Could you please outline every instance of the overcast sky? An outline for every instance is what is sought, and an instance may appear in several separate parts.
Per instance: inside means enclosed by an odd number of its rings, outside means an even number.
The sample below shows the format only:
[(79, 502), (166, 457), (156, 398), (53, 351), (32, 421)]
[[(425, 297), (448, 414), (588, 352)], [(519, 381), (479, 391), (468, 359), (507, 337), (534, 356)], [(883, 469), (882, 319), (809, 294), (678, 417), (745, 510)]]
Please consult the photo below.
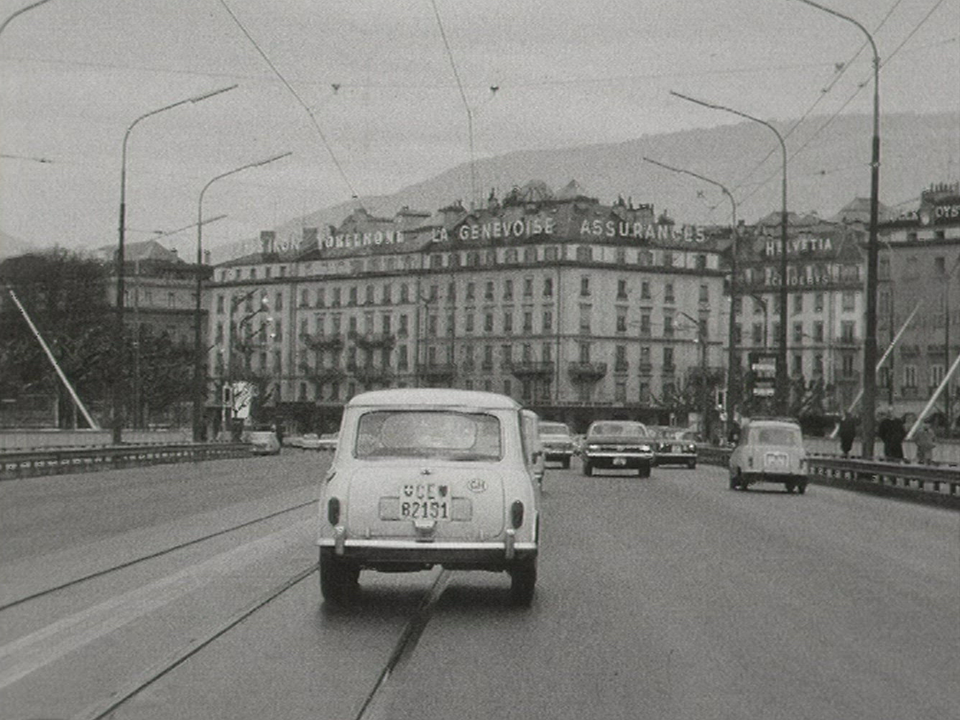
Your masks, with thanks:
[[(52, 0), (13, 19), (0, 38), (0, 230), (39, 246), (94, 247), (117, 243), (123, 137), (137, 117), (178, 101), (238, 83), (236, 90), (144, 119), (130, 132), (126, 159), (127, 241), (140, 241), (196, 223), (201, 189), (218, 174), (289, 151), (292, 157), (218, 180), (204, 193), (203, 217), (228, 216), (203, 228), (205, 243), (241, 240), (311, 211), (363, 195), (389, 193), (471, 159), (467, 107), (473, 120), (473, 152), (477, 159), (516, 150), (617, 142), (652, 134), (735, 122), (739, 119), (674, 98), (671, 89), (776, 121), (813, 114), (872, 113), (871, 88), (850, 99), (859, 84), (872, 79), (870, 49), (854, 57), (866, 38), (854, 26), (795, 0), (89, 0)], [(883, 64), (880, 83), (882, 112), (960, 112), (960, 0), (820, 0), (822, 4), (854, 17), (873, 33)], [(197, 231), (192, 228), (163, 241), (193, 254)], [(0, 0), (0, 21), (31, 1)]]

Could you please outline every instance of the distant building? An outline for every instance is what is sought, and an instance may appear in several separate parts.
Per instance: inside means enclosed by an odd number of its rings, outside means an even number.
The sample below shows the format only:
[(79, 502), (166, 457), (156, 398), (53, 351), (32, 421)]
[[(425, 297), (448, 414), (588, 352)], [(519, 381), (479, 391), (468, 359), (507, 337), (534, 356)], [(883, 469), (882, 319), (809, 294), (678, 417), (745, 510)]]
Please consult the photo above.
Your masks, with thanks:
[[(878, 343), (881, 348), (888, 346), (902, 328), (903, 334), (891, 356), (878, 375), (878, 400), (892, 404), (898, 413), (920, 413), (960, 353), (960, 183), (934, 185), (922, 192), (919, 206), (881, 225), (879, 232), (881, 242), (878, 272)], [(931, 414), (943, 425), (950, 416), (955, 429), (960, 408), (960, 378), (956, 372)]]
[[(791, 386), (790, 411), (795, 414), (838, 413), (850, 405), (861, 384), (864, 319), (864, 255), (861, 245), (865, 236), (858, 228), (823, 220), (813, 214), (803, 215), (789, 213), (787, 231), (787, 280), (788, 284), (787, 371)], [(756, 225), (740, 227), (735, 334), (736, 351), (745, 377), (750, 353), (766, 350), (773, 352), (779, 349), (782, 239), (780, 212), (763, 217)]]
[(247, 375), (259, 378), (276, 414), (308, 424), (339, 415), (340, 407), (357, 392), (370, 388), (428, 386), (488, 390), (515, 397), (547, 417), (566, 421), (581, 431), (592, 417), (613, 415), (663, 423), (694, 410), (688, 402), (692, 375), (703, 369), (722, 377), (724, 328), (722, 322), (723, 273), (717, 239), (700, 227), (679, 225), (645, 205), (620, 198), (609, 206), (587, 196), (575, 181), (555, 194), (543, 183), (531, 182), (499, 199), (492, 194), (482, 209), (468, 210), (457, 201), (431, 214), (403, 209), (393, 218), (378, 218), (358, 209), (337, 228), (304, 230), (301, 237), (279, 241), (272, 232), (262, 233), (262, 252), (216, 266), (211, 291), (210, 335), (223, 348), (222, 361), (211, 361), (210, 373), (225, 383)]
[[(176, 251), (165, 248), (155, 240), (141, 242), (125, 245), (125, 322), (127, 326), (139, 328), (140, 333), (156, 335), (167, 334), (172, 341), (180, 345), (193, 346), (197, 266), (180, 259)], [(116, 272), (114, 267), (106, 290), (110, 305), (116, 305)], [(116, 258), (116, 249), (108, 246), (97, 253), (110, 263)], [(202, 318), (201, 328), (205, 339), (207, 324), (207, 308), (201, 306)], [(212, 271), (209, 266), (202, 266), (205, 277), (210, 277)]]

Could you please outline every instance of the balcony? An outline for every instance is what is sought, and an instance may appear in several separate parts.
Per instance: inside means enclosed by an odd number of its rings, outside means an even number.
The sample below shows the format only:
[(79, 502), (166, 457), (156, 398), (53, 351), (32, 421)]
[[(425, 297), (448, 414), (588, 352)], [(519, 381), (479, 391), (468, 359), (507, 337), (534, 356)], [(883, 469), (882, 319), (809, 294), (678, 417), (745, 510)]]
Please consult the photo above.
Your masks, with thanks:
[(433, 364), (428, 364), (424, 365), (419, 368), (419, 375), (423, 378), (432, 382), (451, 381), (455, 378), (457, 371), (456, 365), (452, 363), (437, 363)]
[(393, 334), (387, 333), (365, 333), (363, 334), (354, 332), (350, 334), (350, 337), (355, 343), (359, 347), (367, 349), (377, 349), (375, 348), (389, 349), (393, 348), (396, 343), (396, 338)]
[(510, 373), (519, 378), (548, 378), (552, 377), (555, 371), (555, 364), (551, 361), (515, 361), (503, 363), (503, 370)]
[(318, 385), (330, 383), (339, 383), (343, 381), (346, 376), (342, 369), (337, 367), (321, 368), (311, 368), (309, 365), (301, 364), (301, 371), (308, 380)]
[(859, 385), (860, 381), (860, 371), (849, 371), (849, 372), (837, 374), (836, 382), (842, 384), (855, 384)]
[(648, 362), (641, 362), (638, 366), (638, 370), (641, 375), (652, 375), (653, 371), (653, 367), (652, 363)]
[(629, 371), (629, 363), (625, 360), (620, 361), (616, 361), (614, 365), (614, 373), (625, 373)]
[(315, 351), (329, 351), (334, 353), (338, 353), (344, 348), (344, 341), (341, 335), (330, 335), (301, 333), (300, 339), (306, 346)]
[(603, 378), (607, 373), (607, 364), (596, 362), (570, 362), (568, 365), (568, 374), (573, 382), (596, 382)]
[(356, 368), (353, 372), (354, 377), (360, 382), (366, 385), (379, 384), (387, 384), (391, 382), (393, 378), (393, 374), (390, 368), (386, 367), (369, 365), (363, 365)]

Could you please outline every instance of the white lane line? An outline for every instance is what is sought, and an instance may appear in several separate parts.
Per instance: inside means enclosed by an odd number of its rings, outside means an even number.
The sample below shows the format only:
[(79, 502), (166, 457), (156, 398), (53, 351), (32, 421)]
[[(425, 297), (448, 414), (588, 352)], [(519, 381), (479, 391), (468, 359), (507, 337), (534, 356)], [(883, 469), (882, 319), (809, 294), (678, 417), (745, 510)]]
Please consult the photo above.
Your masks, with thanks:
[(145, 615), (243, 567), (275, 554), (285, 546), (301, 542), (303, 527), (312, 524), (313, 520), (308, 520), (221, 554), (150, 584), (118, 596), (71, 616), (66, 617), (38, 631), (0, 647), (0, 690), (69, 653), (112, 632)]

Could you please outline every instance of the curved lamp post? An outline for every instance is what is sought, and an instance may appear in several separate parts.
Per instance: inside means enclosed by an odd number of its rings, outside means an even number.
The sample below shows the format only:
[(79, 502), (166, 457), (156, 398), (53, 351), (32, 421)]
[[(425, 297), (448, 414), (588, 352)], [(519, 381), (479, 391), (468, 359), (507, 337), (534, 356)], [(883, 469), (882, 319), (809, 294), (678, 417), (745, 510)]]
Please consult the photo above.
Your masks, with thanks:
[(736, 409), (735, 394), (739, 395), (737, 380), (734, 374), (734, 368), (738, 366), (736, 347), (735, 319), (737, 294), (738, 254), (737, 205), (732, 195), (726, 187), (720, 183), (691, 171), (670, 166), (648, 158), (644, 156), (645, 161), (675, 172), (689, 175), (719, 188), (731, 203), (732, 217), (731, 279), (730, 284), (730, 305), (728, 331), (728, 368), (727, 375), (726, 408), (728, 431), (732, 426)]
[(39, 0), (16, 11), (6, 18), (0, 26), (0, 35), (3, 32), (11, 21), (20, 15), (28, 11), (45, 4), (51, 0)]
[[(114, 337), (116, 362), (122, 362), (123, 352), (124, 297), (125, 287), (124, 267), (125, 259), (125, 221), (126, 205), (125, 196), (127, 143), (132, 130), (141, 120), (188, 103), (196, 103), (236, 88), (237, 84), (173, 103), (146, 113), (138, 117), (129, 125), (124, 136), (122, 147), (120, 207), (119, 214), (119, 237), (116, 263), (117, 273), (117, 286), (115, 338)], [(123, 380), (118, 374), (113, 392), (113, 444), (119, 444), (122, 439), (124, 389)]]
[(291, 151), (260, 161), (246, 164), (215, 176), (205, 184), (200, 193), (198, 202), (196, 278), (194, 325), (194, 393), (192, 425), (193, 440), (197, 442), (201, 440), (203, 425), (203, 410), (206, 386), (205, 380), (204, 353), (201, 341), (202, 330), (201, 311), (202, 284), (203, 280), (202, 245), (202, 233), (203, 221), (202, 216), (203, 198), (208, 188), (216, 181), (248, 169), (265, 165), (289, 156)]
[(787, 279), (787, 225), (788, 221), (787, 200), (787, 154), (784, 139), (778, 130), (771, 124), (763, 120), (737, 110), (724, 106), (699, 100), (682, 94), (671, 91), (672, 95), (708, 108), (722, 110), (763, 125), (775, 134), (780, 145), (782, 154), (781, 213), (780, 304), (780, 322), (778, 342), (778, 354), (776, 378), (779, 411), (786, 416), (789, 403), (787, 376), (787, 306), (788, 294)]
[(798, 1), (855, 25), (866, 37), (872, 48), (874, 75), (872, 154), (871, 165), (871, 189), (869, 237), (867, 251), (866, 308), (863, 366), (863, 399), (861, 408), (862, 450), (863, 457), (872, 457), (875, 439), (877, 348), (876, 334), (877, 316), (878, 260), (879, 254), (878, 230), (880, 147), (879, 122), (879, 80), (880, 60), (876, 44), (871, 35), (861, 23), (848, 16), (809, 0)]

